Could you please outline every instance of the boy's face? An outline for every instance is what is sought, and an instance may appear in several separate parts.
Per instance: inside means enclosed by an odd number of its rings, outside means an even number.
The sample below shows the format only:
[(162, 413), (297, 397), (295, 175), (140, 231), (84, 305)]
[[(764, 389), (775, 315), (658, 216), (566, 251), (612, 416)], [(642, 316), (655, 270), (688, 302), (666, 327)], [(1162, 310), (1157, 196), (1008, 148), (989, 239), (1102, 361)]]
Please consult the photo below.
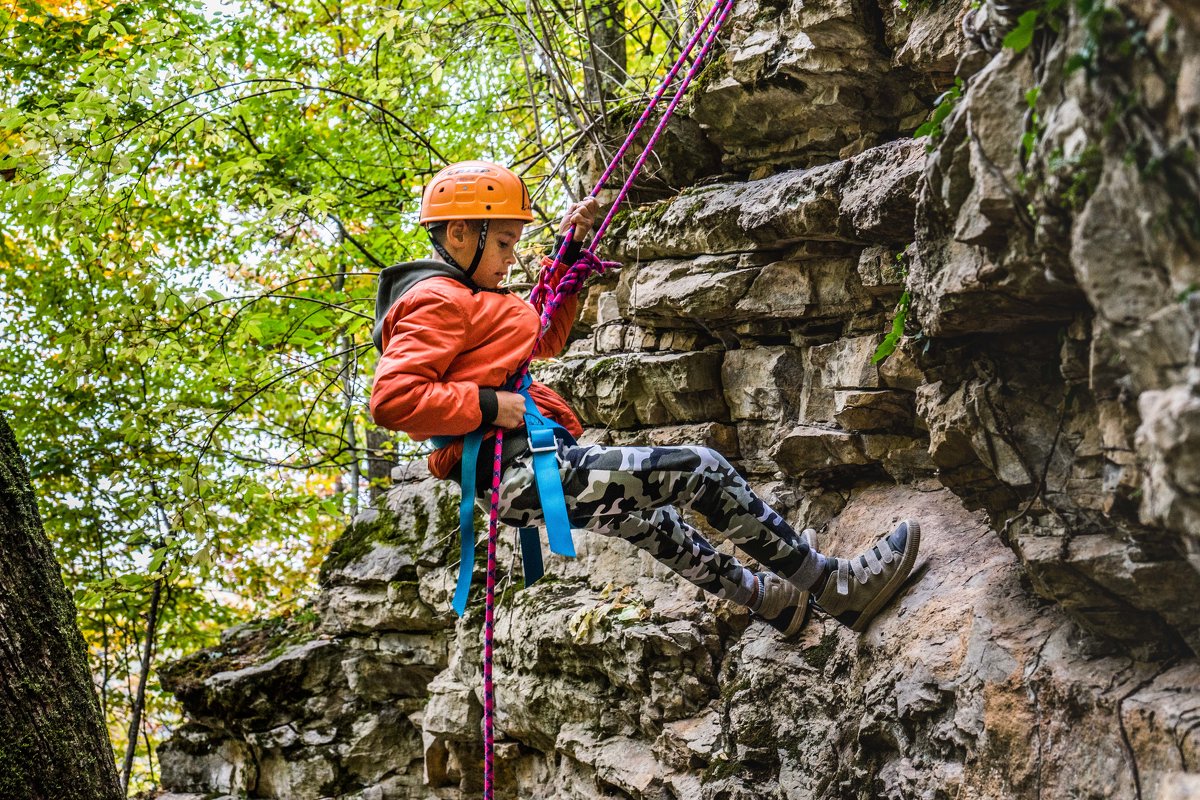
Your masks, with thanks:
[[(495, 219), (489, 221), (488, 235), (483, 255), (472, 277), (479, 286), (490, 289), (498, 288), (516, 259), (516, 247), (523, 233), (524, 223), (518, 220)], [(478, 241), (478, 228), (462, 220), (453, 220), (448, 223), (446, 231), (446, 248), (459, 264), (469, 265), (474, 257)]]

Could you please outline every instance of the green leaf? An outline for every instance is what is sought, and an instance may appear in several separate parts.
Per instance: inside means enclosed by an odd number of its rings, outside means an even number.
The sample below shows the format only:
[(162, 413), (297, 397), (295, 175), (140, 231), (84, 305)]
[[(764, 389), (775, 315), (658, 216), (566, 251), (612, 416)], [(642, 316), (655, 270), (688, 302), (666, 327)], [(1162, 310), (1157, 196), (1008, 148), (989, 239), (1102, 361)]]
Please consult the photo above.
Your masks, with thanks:
[(649, 611), (646, 607), (639, 604), (635, 604), (626, 607), (617, 614), (617, 620), (623, 622), (628, 622), (639, 621), (647, 617)]
[(1032, 9), (1025, 12), (1019, 17), (1017, 26), (1005, 36), (1002, 43), (1004, 47), (1009, 48), (1019, 53), (1026, 49), (1032, 42), (1041, 13), (1040, 9)]
[(1037, 143), (1038, 135), (1037, 130), (1031, 130), (1025, 132), (1022, 136), (1020, 141), (1022, 161), (1027, 162), (1032, 155)]
[(129, 590), (139, 590), (145, 586), (147, 582), (144, 576), (137, 574), (127, 574), (117, 577), (117, 583), (123, 588)]
[(96, 609), (102, 604), (104, 597), (103, 593), (95, 589), (90, 589), (76, 595), (76, 603), (78, 607), (86, 609)]
[(151, 560), (147, 568), (147, 573), (153, 573), (158, 572), (163, 563), (167, 555), (168, 551), (168, 547), (159, 547), (154, 550)]
[(911, 301), (910, 293), (906, 290), (901, 296), (890, 330), (881, 342), (872, 357), (872, 363), (877, 364), (883, 361), (895, 351), (904, 334), (904, 330)]
[(883, 361), (895, 351), (898, 343), (898, 339), (894, 338), (889, 334), (879, 345), (872, 357), (872, 363), (877, 364)]

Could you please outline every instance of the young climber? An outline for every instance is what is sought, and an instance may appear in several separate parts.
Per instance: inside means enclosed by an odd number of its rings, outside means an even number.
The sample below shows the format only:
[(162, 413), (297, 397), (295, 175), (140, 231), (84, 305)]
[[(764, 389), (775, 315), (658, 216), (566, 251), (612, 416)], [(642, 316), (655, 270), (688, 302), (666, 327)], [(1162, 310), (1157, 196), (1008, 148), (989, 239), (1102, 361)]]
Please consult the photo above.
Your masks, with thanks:
[[(527, 189), (517, 174), (493, 163), (474, 161), (449, 165), (435, 176), (423, 193), (420, 220), (431, 238), (435, 258), (388, 267), (381, 273), (374, 340), (381, 353), (369, 407), (376, 423), (419, 441), (443, 436), (429, 460), (430, 471), (439, 478), (458, 478), (466, 491), (484, 499), (491, 488), (492, 458), (480, 458), (476, 475), (460, 475), (464, 436), (478, 430), (505, 429), (499, 502), (499, 521), (518, 528), (540, 525), (543, 519), (530, 445), (521, 430), (527, 403), (521, 394), (504, 389), (528, 358), (551, 358), (564, 348), (577, 311), (577, 299), (570, 295), (558, 309), (535, 351), (540, 315), (529, 303), (502, 287), (526, 223), (533, 221)], [(859, 632), (901, 587), (914, 566), (921, 534), (917, 521), (907, 520), (859, 556), (846, 560), (817, 553), (813, 530), (800, 535), (762, 501), (722, 455), (706, 447), (615, 447), (573, 444), (568, 438), (581, 435), (583, 427), (567, 403), (549, 387), (534, 381), (527, 392), (539, 411), (567, 431), (554, 446), (570, 526), (626, 539), (707, 592), (743, 605), (788, 637), (798, 632), (805, 619), (811, 591), (812, 605)], [(680, 515), (681, 507), (695, 511), (765, 568), (755, 574), (732, 556), (717, 550)], [(559, 231), (575, 230), (564, 259), (572, 264), (592, 227), (599, 203), (590, 197), (569, 207)], [(494, 440), (484, 439), (483, 453), (491, 453)]]

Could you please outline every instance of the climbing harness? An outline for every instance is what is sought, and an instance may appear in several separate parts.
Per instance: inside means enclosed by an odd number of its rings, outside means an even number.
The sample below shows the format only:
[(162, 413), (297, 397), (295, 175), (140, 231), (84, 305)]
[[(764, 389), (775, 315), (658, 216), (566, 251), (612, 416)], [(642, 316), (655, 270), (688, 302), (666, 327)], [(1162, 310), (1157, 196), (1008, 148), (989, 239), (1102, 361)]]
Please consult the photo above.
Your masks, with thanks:
[[(558, 308), (567, 297), (578, 293), (587, 277), (605, 272), (614, 263), (601, 261), (595, 254), (599, 243), (701, 65), (733, 7), (734, 0), (717, 0), (685, 45), (680, 54), (590, 194), (594, 196), (602, 190), (701, 39), (700, 48), (590, 243), (573, 264), (564, 266), (564, 258), (575, 234), (575, 225), (568, 230), (551, 263), (540, 274), (529, 300), (540, 313), (539, 342), (545, 335)], [(557, 462), (557, 439), (575, 442), (563, 428), (542, 415), (529, 395), (531, 359), (527, 359), (508, 389), (523, 394), (526, 406), (525, 423), (533, 458), (533, 467), (551, 552), (567, 556), (575, 556)], [(494, 440), (487, 549), (483, 668), (484, 700), (484, 800), (494, 800), (494, 738), (495, 704), (493, 672), (493, 653), (498, 507), (505, 430), (497, 429)], [(462, 498), (460, 505), (461, 553), (458, 580), (453, 605), (459, 616), (465, 612), (470, 587), (474, 558), (474, 494), (468, 482), (474, 480), (482, 438), (482, 430), (465, 436), (461, 468)], [(536, 528), (519, 530), (526, 587), (542, 576), (543, 566)], [(433, 440), (437, 447), (446, 445), (454, 439), (438, 437)]]
[[(532, 382), (526, 368), (519, 379), (504, 388), (522, 395), (526, 406), (524, 421), (532, 454), (533, 469), (551, 552), (568, 557), (575, 556), (557, 460), (557, 439), (562, 438), (574, 445), (575, 441), (563, 427), (542, 414), (530, 396), (529, 389)], [(482, 430), (477, 430), (464, 437), (461, 467), (462, 496), (459, 509), (461, 541), (460, 568), (452, 606), (460, 617), (465, 611), (472, 579), (472, 566), (474, 559), (474, 494), (467, 485), (477, 473), (478, 456), (482, 442)], [(544, 574), (537, 528), (520, 528), (520, 536), (525, 586), (530, 586)], [(455, 441), (455, 437), (433, 437), (435, 446), (445, 446)], [(502, 441), (496, 448), (498, 460), (503, 447)], [(498, 492), (498, 481), (493, 491)]]

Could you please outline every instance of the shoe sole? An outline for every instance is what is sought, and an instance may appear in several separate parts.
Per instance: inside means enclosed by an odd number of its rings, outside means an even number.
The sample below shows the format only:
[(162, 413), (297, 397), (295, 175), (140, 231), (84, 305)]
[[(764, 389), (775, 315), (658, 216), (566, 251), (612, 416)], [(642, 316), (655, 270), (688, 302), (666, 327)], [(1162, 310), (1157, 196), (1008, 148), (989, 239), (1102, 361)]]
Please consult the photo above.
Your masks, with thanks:
[[(798, 619), (785, 631), (781, 632), (783, 639), (788, 640), (795, 636), (803, 629), (810, 615), (810, 592), (806, 590), (800, 590), (798, 602), (802, 611)], [(800, 535), (809, 547), (811, 552), (818, 552), (816, 532), (812, 529), (807, 529)]]
[(860, 633), (868, 627), (880, 609), (890, 601), (907, 580), (915, 564), (919, 548), (921, 532), (919, 523), (915, 520), (903, 520), (908, 530), (905, 550), (898, 570), (889, 582), (863, 610), (850, 629)]

